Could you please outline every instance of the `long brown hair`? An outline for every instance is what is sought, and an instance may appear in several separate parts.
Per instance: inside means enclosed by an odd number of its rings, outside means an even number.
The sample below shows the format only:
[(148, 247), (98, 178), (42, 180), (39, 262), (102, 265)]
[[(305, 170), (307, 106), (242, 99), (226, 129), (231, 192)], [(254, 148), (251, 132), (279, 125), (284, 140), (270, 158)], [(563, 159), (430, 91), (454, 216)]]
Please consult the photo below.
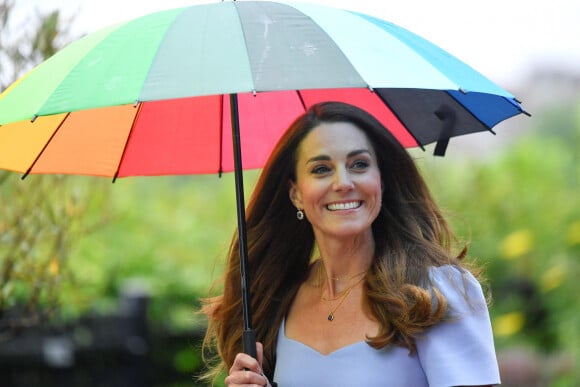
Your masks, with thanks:
[[(376, 249), (373, 262), (365, 281), (365, 297), (372, 313), (380, 325), (379, 335), (367, 339), (375, 349), (390, 344), (402, 345), (413, 351), (415, 347), (415, 335), (444, 318), (446, 304), (444, 298), (430, 286), (428, 271), (430, 267), (458, 263), (465, 253), (465, 249), (455, 258), (451, 253), (451, 243), (454, 237), (410, 155), (379, 121), (363, 110), (351, 105), (337, 102), (325, 102), (313, 106), (295, 120), (278, 143), (261, 174), (247, 208), (246, 216), (248, 237), (249, 273), (251, 292), (252, 323), (258, 341), (264, 344), (263, 372), (271, 379), (274, 371), (278, 330), (301, 284), (305, 280), (315, 245), (314, 235), (310, 223), (296, 220), (296, 211), (289, 198), (289, 181), (295, 181), (297, 150), (304, 137), (322, 122), (349, 122), (361, 129), (368, 137), (375, 150), (384, 186), (381, 211), (372, 226)], [(213, 376), (232, 365), (236, 354), (242, 351), (242, 318), (238, 240), (234, 237), (229, 250), (223, 294), (205, 301), (204, 311), (210, 319), (204, 345), (217, 348), (218, 364), (213, 370)]]

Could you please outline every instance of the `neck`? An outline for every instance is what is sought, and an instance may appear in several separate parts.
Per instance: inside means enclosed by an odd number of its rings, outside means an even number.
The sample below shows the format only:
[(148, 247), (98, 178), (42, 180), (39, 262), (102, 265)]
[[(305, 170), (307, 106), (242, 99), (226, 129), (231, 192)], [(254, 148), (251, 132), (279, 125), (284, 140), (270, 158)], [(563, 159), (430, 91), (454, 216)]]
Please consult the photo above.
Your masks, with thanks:
[(321, 258), (317, 264), (317, 279), (316, 281), (321, 290), (321, 294), (326, 294), (325, 298), (330, 299), (330, 300), (341, 296), (345, 293), (351, 291), (362, 283), (368, 270), (369, 265), (362, 270), (359, 268), (352, 272), (337, 277), (331, 276), (328, 273), (323, 259)]
[(328, 289), (327, 293), (329, 298), (335, 296), (356, 281), (364, 277), (364, 273), (366, 273), (372, 264), (375, 244), (371, 233), (363, 237), (354, 239), (348, 242), (341, 240), (333, 239), (333, 240), (317, 238), (317, 244), (320, 255), (319, 268), (321, 274), (318, 280), (319, 285)]

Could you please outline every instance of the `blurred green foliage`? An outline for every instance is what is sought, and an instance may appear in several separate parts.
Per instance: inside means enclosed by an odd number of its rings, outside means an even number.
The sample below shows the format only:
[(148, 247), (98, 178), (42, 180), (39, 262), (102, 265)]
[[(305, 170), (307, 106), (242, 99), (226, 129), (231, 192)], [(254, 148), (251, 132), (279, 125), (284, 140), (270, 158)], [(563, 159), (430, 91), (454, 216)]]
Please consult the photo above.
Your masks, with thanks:
[[(168, 176), (129, 178), (119, 180), (108, 189), (108, 203), (105, 211), (99, 207), (92, 208), (92, 216), (101, 217), (107, 212), (111, 218), (106, 227), (98, 229), (78, 243), (69, 264), (75, 275), (75, 281), (70, 283), (70, 291), (64, 294), (66, 301), (63, 305), (68, 314), (74, 314), (89, 306), (104, 311), (114, 306), (118, 291), (128, 279), (139, 281), (146, 286), (154, 297), (152, 308), (159, 320), (176, 328), (188, 328), (197, 317), (193, 313), (197, 295), (207, 295), (211, 286), (221, 274), (223, 261), (236, 225), (235, 195), (233, 174), (225, 174), (221, 179), (216, 176)], [(251, 187), (257, 175), (255, 171), (245, 172), (247, 186)], [(163, 300), (170, 300), (169, 305)]]
[(60, 176), (36, 176), (25, 182), (15, 181), (20, 176), (4, 171), (0, 171), (0, 269), (0, 333), (19, 327), (37, 324), (44, 320), (60, 305), (60, 293), (62, 284), (67, 282), (68, 277), (67, 262), (71, 247), (78, 239), (88, 224), (83, 224), (81, 219), (85, 213), (87, 202), (80, 199), (87, 197), (82, 193), (97, 183), (90, 182), (82, 187), (74, 187), (69, 184), (69, 180)]
[[(0, 340), (16, 328), (38, 324), (46, 319), (59, 303), (61, 284), (66, 281), (66, 264), (70, 247), (79, 235), (82, 217), (86, 203), (81, 192), (70, 187), (65, 178), (57, 176), (40, 176), (34, 185), (8, 183), (14, 177), (8, 172), (0, 171)], [(20, 75), (36, 63), (54, 54), (64, 44), (56, 38), (64, 31), (57, 10), (47, 15), (38, 14), (22, 25), (17, 25), (13, 18), (16, 5), (14, 0), (0, 0), (0, 91), (4, 89)], [(91, 182), (86, 188), (95, 185)]]

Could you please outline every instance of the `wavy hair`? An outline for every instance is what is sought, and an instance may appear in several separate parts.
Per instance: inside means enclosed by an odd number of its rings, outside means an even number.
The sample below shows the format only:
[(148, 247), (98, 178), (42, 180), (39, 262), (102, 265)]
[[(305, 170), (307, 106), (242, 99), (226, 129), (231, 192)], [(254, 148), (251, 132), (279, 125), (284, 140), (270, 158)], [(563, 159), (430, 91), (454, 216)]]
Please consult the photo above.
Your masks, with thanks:
[[(364, 282), (365, 301), (380, 325), (378, 336), (367, 338), (368, 344), (378, 349), (390, 344), (401, 345), (414, 352), (416, 335), (445, 318), (446, 304), (444, 297), (430, 286), (429, 267), (458, 263), (466, 254), (465, 248), (457, 255), (452, 254), (451, 249), (454, 236), (432, 197), (418, 169), (410, 155), (381, 123), (370, 114), (354, 106), (338, 102), (325, 102), (314, 105), (294, 121), (277, 144), (260, 176), (246, 211), (252, 320), (257, 340), (264, 344), (263, 370), (272, 380), (276, 359), (276, 346), (279, 328), (302, 282), (306, 279), (315, 246), (313, 230), (307, 221), (296, 221), (296, 211), (289, 198), (289, 181), (295, 181), (298, 148), (303, 139), (321, 123), (348, 122), (361, 129), (369, 139), (375, 150), (384, 187), (380, 212), (372, 227), (375, 244), (374, 260)], [(242, 316), (238, 241), (235, 235), (229, 249), (222, 295), (204, 300), (203, 312), (208, 315), (208, 328), (204, 342), (205, 349), (216, 348), (217, 362), (209, 375), (215, 376), (232, 365), (236, 354), (242, 351)]]

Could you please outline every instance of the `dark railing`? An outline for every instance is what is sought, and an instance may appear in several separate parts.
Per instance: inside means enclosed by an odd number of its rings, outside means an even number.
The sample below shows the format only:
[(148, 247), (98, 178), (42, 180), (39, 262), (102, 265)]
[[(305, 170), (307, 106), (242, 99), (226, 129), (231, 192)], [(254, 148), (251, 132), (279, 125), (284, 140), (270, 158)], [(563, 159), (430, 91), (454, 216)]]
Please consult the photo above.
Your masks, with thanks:
[[(201, 371), (202, 365), (198, 351), (204, 332), (192, 330), (188, 332), (172, 333), (162, 330), (149, 328), (147, 317), (148, 313), (149, 295), (143, 292), (128, 291), (121, 295), (117, 312), (109, 315), (87, 315), (74, 322), (61, 325), (41, 325), (12, 332), (11, 338), (0, 341), (0, 386), (7, 387), (122, 387), (201, 386), (194, 376)], [(182, 366), (178, 365), (180, 357)]]

